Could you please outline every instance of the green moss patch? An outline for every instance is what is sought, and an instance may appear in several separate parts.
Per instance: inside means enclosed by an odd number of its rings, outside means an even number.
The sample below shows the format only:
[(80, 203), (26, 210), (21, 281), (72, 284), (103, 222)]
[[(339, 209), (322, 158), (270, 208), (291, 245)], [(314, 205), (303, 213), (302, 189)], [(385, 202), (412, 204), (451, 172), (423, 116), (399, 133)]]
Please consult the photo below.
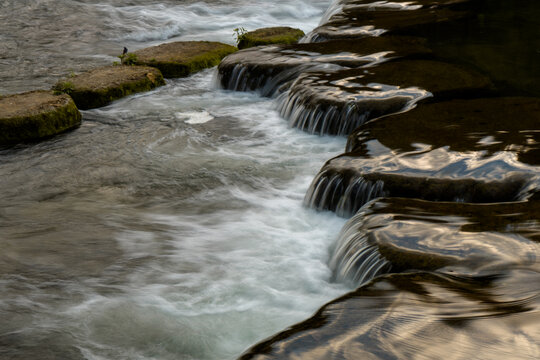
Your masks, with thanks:
[(49, 137), (73, 128), (79, 125), (81, 121), (81, 115), (70, 96), (65, 94), (57, 95), (50, 91), (34, 91), (25, 93), (6, 96), (0, 98), (0, 144), (9, 144), (27, 141), (31, 141)]
[(185, 42), (173, 42), (139, 50), (134, 53), (136, 57), (135, 64), (150, 66), (160, 69), (164, 77), (169, 78), (185, 77), (195, 72), (218, 65), (222, 58), (236, 51), (236, 47), (229, 45), (216, 42), (200, 41), (189, 41)]
[(264, 28), (238, 35), (238, 48), (241, 49), (262, 45), (277, 44), (294, 44), (305, 35), (303, 31), (299, 29), (287, 27), (271, 27), (267, 28)]
[(66, 93), (70, 95), (80, 109), (89, 109), (104, 106), (113, 101), (134, 93), (150, 90), (158, 86), (164, 85), (163, 77), (159, 70), (151, 67), (133, 66), (108, 66), (95, 69), (85, 73), (69, 78), (68, 80), (57, 83), (53, 89), (57, 92)]

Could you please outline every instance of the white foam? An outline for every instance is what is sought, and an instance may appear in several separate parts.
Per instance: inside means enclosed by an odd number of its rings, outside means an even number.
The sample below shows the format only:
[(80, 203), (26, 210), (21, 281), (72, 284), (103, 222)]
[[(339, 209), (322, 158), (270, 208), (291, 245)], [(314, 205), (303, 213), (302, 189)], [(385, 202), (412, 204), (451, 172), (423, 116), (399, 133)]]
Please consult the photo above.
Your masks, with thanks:
[(205, 123), (214, 119), (214, 117), (208, 113), (209, 112), (204, 110), (202, 111), (180, 112), (175, 113), (175, 116), (179, 119), (183, 119), (187, 118), (188, 119), (183, 121), (188, 124), (201, 124)]

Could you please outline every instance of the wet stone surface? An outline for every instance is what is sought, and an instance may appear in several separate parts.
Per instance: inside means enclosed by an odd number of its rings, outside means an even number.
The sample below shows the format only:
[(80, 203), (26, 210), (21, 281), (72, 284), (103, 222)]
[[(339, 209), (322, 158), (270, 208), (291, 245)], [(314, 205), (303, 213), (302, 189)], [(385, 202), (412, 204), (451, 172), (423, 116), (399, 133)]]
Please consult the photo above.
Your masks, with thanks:
[(540, 126), (540, 98), (505, 97), (501, 98), (488, 98), (465, 100), (453, 100), (430, 104), (423, 104), (407, 112), (386, 117), (365, 124), (357, 129), (349, 136), (347, 150), (360, 153), (366, 150), (366, 143), (374, 139), (387, 148), (398, 153), (413, 151), (417, 144), (425, 144), (433, 148), (447, 147), (451, 150), (459, 152), (483, 151), (486, 156), (502, 151), (509, 150), (516, 153), (519, 161), (532, 165), (538, 165), (540, 160), (540, 136), (538, 131)]
[(441, 202), (434, 202), (402, 198), (383, 198), (366, 206), (348, 221), (337, 240), (330, 263), (336, 278), (342, 281), (350, 281), (359, 286), (363, 282), (355, 274), (366, 273), (366, 255), (371, 247), (377, 254), (380, 262), (385, 262), (385, 272), (400, 272), (410, 270), (425, 270), (474, 275), (514, 266), (523, 266), (538, 270), (537, 258), (540, 254), (540, 205), (539, 201), (484, 204), (476, 204)]

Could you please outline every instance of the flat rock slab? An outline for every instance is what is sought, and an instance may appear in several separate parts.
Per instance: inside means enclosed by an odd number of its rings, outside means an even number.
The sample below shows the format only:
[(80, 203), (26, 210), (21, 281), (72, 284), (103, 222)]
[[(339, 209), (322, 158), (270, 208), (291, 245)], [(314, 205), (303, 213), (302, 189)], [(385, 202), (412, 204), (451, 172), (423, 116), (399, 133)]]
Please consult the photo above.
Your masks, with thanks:
[(389, 57), (418, 56), (430, 54), (430, 50), (426, 47), (423, 39), (415, 37), (395, 36), (381, 36), (350, 40), (338, 40), (319, 43), (303, 43), (288, 45), (279, 45), (259, 47), (242, 50), (230, 55), (223, 59), (218, 68), (221, 85), (226, 89), (238, 91), (258, 91), (264, 96), (272, 96), (282, 90), (282, 85), (297, 78), (302, 72), (320, 69), (331, 70), (354, 68), (378, 62)]
[(104, 106), (116, 100), (134, 93), (150, 90), (165, 84), (163, 77), (159, 70), (153, 67), (135, 66), (106, 66), (89, 71), (67, 79), (56, 84), (54, 88), (57, 91), (69, 93), (77, 105), (81, 109), (90, 109)]
[(439, 61), (415, 59), (397, 59), (372, 67), (341, 70), (332, 72), (325, 71), (305, 73), (297, 78), (286, 97), (284, 96), (280, 105), (281, 115), (290, 121), (291, 126), (316, 134), (348, 135), (357, 127), (369, 120), (401, 111), (421, 100), (433, 96), (437, 99), (449, 97), (464, 97), (472, 94), (476, 95), (493, 92), (494, 87), (488, 78), (472, 70), (457, 65)]
[(54, 95), (52, 91), (33, 91), (24, 93), (0, 97), (0, 144), (7, 144), (37, 140), (49, 137), (73, 128), (78, 126), (81, 121), (81, 115), (72, 99), (67, 94)]
[(162, 73), (165, 78), (172, 78), (185, 77), (195, 72), (218, 65), (222, 58), (236, 51), (236, 47), (217, 42), (199, 41), (188, 41), (184, 42), (175, 42), (162, 44), (157, 46), (138, 50), (133, 53), (135, 57), (134, 62), (138, 65), (144, 65), (158, 68)]
[(294, 44), (305, 35), (303, 31), (297, 28), (285, 27), (269, 27), (267, 28), (263, 28), (248, 32), (239, 36), (238, 48), (243, 49), (256, 46), (275, 44)]

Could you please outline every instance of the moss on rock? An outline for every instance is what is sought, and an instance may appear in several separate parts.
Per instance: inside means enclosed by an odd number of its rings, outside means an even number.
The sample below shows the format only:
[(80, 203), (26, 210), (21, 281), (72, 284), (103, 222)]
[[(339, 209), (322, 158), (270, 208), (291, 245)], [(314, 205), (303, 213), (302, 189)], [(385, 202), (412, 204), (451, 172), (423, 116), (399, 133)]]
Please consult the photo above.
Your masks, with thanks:
[(158, 86), (164, 85), (164, 81), (160, 71), (152, 67), (132, 66), (106, 66), (69, 78), (69, 80), (57, 83), (53, 89), (58, 92), (62, 92), (71, 95), (77, 106), (81, 109), (89, 109), (104, 106), (113, 101), (134, 93), (150, 90)]
[(268, 28), (263, 28), (243, 34), (239, 34), (238, 48), (241, 49), (262, 45), (277, 44), (294, 44), (305, 35), (303, 31), (299, 29), (288, 27), (270, 27)]
[(169, 78), (185, 77), (195, 72), (218, 65), (222, 58), (236, 51), (236, 47), (218, 42), (198, 41), (187, 41), (185, 42), (175, 42), (163, 44), (156, 46), (135, 51), (136, 58), (135, 63), (139, 65), (151, 66), (159, 69), (162, 73), (164, 77)]
[(0, 144), (9, 144), (27, 141), (31, 141), (49, 137), (73, 128), (79, 125), (81, 121), (81, 115), (70, 96), (65, 94), (57, 95), (50, 91), (33, 91), (30, 92), (0, 97)]

